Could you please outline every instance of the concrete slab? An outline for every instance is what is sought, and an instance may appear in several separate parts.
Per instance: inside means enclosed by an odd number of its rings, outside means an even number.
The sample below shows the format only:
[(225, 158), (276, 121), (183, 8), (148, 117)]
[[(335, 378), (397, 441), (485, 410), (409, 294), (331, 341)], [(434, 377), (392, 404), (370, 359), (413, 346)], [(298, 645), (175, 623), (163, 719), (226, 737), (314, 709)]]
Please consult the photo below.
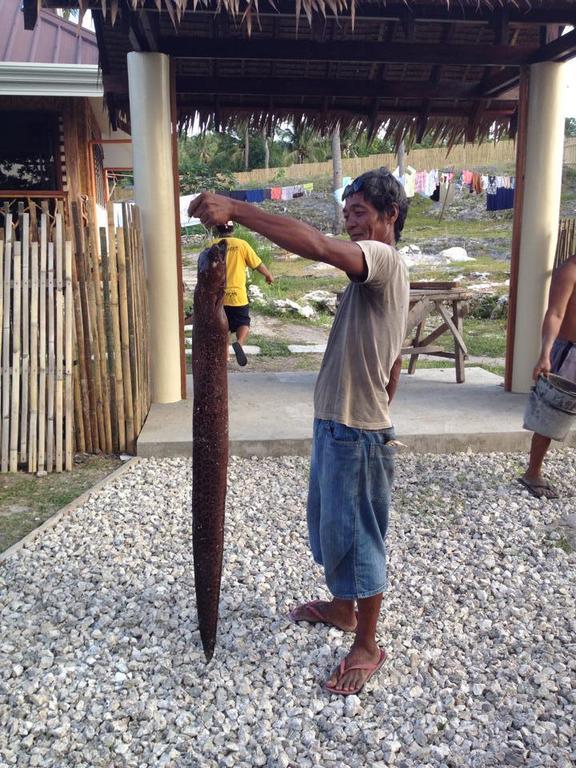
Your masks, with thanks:
[[(453, 369), (419, 369), (413, 377), (403, 373), (392, 411), (398, 437), (411, 451), (445, 453), (467, 450), (478, 451), (527, 451), (531, 434), (522, 429), (522, 418), (526, 396), (503, 392), (502, 378), (475, 366), (466, 369), (466, 383), (455, 384)], [(313, 413), (313, 395), (316, 373), (304, 372), (281, 373), (236, 373), (229, 376), (230, 423), (230, 450), (233, 455), (250, 456), (308, 455), (310, 450)], [(138, 440), (137, 452), (139, 456), (154, 456), (191, 455), (192, 447), (192, 399), (173, 404), (154, 404)], [(566, 444), (576, 446), (576, 430), (572, 430)], [(189, 392), (193, 390), (189, 376)]]

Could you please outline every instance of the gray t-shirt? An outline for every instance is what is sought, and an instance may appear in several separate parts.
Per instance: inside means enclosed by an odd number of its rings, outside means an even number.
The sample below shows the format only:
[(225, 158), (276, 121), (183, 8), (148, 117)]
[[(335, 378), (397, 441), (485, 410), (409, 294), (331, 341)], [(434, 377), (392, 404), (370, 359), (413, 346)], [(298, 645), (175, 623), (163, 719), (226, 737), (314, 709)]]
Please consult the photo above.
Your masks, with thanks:
[(405, 336), (409, 303), (409, 282), (407, 269), (400, 255), (394, 247), (375, 241), (359, 241), (359, 245), (363, 252), (368, 269), (368, 276), (364, 282), (351, 282), (344, 292), (336, 314), (315, 388), (314, 405), (316, 418), (338, 421), (351, 427), (373, 430), (391, 427), (386, 389), (391, 368), (400, 353)]

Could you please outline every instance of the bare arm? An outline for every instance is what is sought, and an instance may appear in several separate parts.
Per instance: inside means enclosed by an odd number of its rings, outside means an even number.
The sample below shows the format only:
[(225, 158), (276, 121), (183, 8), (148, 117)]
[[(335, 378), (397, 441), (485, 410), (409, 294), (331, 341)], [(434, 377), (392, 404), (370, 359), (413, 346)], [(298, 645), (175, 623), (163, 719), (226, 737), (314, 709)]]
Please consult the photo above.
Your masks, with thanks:
[(402, 365), (402, 359), (400, 355), (394, 363), (391, 369), (389, 381), (386, 387), (386, 389), (388, 396), (388, 402), (391, 402), (396, 392), (400, 377)]
[(533, 372), (534, 380), (541, 373), (546, 374), (550, 372), (551, 366), (550, 356), (553, 344), (558, 336), (570, 299), (576, 287), (576, 259), (572, 258), (554, 273), (550, 288), (548, 306), (542, 327), (542, 339), (540, 355)]
[(270, 284), (272, 283), (274, 279), (271, 273), (263, 262), (255, 269), (258, 271), (265, 277), (267, 283)]
[(189, 216), (199, 218), (205, 226), (211, 227), (225, 224), (230, 219), (264, 236), (281, 247), (308, 259), (327, 263), (344, 271), (350, 275), (363, 276), (366, 270), (364, 258), (361, 248), (355, 243), (327, 237), (313, 227), (298, 220), (269, 213), (254, 205), (210, 193), (203, 193), (191, 202), (188, 210)]

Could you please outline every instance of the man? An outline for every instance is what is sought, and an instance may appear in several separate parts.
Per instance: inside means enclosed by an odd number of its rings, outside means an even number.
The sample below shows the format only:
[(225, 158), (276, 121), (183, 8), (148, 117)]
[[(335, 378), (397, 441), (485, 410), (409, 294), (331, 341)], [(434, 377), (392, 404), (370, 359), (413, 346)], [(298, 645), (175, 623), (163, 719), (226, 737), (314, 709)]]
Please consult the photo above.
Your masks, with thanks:
[(225, 224), (214, 228), (215, 242), (226, 239), (227, 245), (226, 268), (226, 286), (224, 298), (224, 308), (228, 321), (230, 333), (236, 333), (236, 340), (232, 345), (239, 366), (246, 366), (247, 360), (243, 347), (249, 334), (251, 321), (249, 313), (249, 305), (246, 287), (246, 267), (254, 269), (262, 273), (269, 285), (273, 282), (273, 276), (252, 248), (246, 241), (236, 237), (231, 237), (235, 227), (230, 221)]
[[(554, 272), (550, 287), (548, 307), (542, 326), (542, 343), (539, 357), (533, 372), (533, 377), (536, 381), (540, 374), (546, 375), (553, 373), (576, 383), (576, 255), (572, 255), (565, 263)], [(536, 498), (558, 498), (558, 491), (542, 476), (542, 465), (551, 441), (549, 437), (533, 433), (528, 467), (524, 475), (519, 480), (529, 491)]]
[(310, 545), (315, 562), (324, 566), (327, 585), (334, 598), (329, 601), (317, 601), (296, 607), (290, 614), (295, 621), (319, 622), (357, 633), (349, 653), (324, 685), (329, 692), (345, 695), (357, 693), (385, 661), (385, 652), (376, 644), (376, 630), (386, 579), (386, 557), (385, 542), (394, 465), (393, 430), (388, 410), (389, 398), (395, 389), (401, 366), (399, 357), (405, 333), (409, 301), (409, 286), (406, 268), (395, 247), (402, 231), (407, 210), (407, 200), (401, 185), (386, 168), (365, 173), (344, 189), (344, 220), (351, 242), (327, 237), (303, 222), (271, 214), (249, 204), (205, 193), (192, 202), (189, 213), (211, 226), (231, 219), (261, 234), (287, 250), (343, 270), (351, 280), (338, 307), (317, 381), (314, 397), (315, 416), (307, 515)]

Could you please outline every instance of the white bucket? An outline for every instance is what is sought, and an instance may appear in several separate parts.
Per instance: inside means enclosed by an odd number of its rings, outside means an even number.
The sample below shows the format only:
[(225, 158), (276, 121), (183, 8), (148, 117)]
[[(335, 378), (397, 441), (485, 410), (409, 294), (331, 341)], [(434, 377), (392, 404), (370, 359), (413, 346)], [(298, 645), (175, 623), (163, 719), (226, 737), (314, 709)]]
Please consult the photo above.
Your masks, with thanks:
[(550, 374), (546, 376), (540, 376), (527, 401), (525, 410), (523, 428), (558, 441), (564, 440), (572, 426), (576, 426), (576, 384), (555, 374)]

